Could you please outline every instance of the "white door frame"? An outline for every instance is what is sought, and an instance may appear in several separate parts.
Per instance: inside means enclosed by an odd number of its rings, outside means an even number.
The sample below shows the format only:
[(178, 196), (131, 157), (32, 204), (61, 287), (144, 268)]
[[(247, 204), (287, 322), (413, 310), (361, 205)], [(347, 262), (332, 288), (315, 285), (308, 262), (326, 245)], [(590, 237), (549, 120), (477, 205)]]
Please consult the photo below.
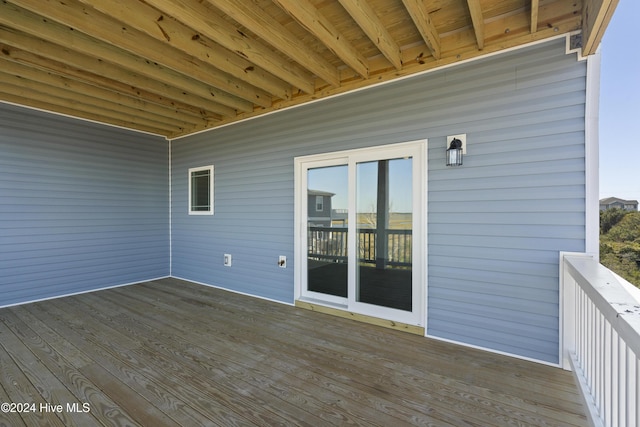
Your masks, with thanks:
[[(294, 296), (295, 300), (305, 301), (340, 309), (351, 312), (419, 326), (426, 327), (427, 271), (427, 140), (419, 140), (408, 142), (299, 157), (294, 158), (294, 174), (295, 233), (294, 248), (295, 289)], [(333, 297), (329, 295), (314, 293), (306, 290), (307, 266), (307, 170), (311, 168), (339, 165), (349, 165), (349, 194), (355, 194), (356, 163), (367, 161), (398, 158), (413, 157), (413, 223), (412, 244), (413, 256), (412, 277), (413, 295), (411, 312), (363, 303), (355, 300), (355, 274), (357, 263), (349, 262), (349, 285), (348, 298)], [(349, 227), (357, 225), (355, 197), (349, 196)], [(355, 245), (356, 233), (348, 233), (349, 259), (356, 259)]]

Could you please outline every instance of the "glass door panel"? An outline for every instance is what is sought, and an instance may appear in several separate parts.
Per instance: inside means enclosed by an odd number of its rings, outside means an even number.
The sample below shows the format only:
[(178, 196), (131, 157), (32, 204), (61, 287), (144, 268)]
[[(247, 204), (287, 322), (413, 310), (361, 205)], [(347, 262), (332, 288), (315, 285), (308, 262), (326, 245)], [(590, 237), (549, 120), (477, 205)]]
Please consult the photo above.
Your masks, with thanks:
[(356, 252), (357, 256), (355, 298), (357, 302), (411, 312), (413, 308), (412, 266), (413, 190), (413, 158), (401, 158), (370, 161), (356, 163)]
[(296, 266), (296, 298), (310, 303), (324, 305), (362, 315), (414, 325), (424, 325), (426, 277), (424, 266), (426, 262), (426, 248), (421, 236), (425, 235), (426, 181), (426, 145), (424, 140), (385, 146), (306, 156), (295, 159), (296, 177)]
[(348, 290), (348, 254), (347, 250), (348, 226), (348, 165), (343, 165), (312, 168), (307, 169), (307, 228), (307, 290), (312, 292), (346, 298)]

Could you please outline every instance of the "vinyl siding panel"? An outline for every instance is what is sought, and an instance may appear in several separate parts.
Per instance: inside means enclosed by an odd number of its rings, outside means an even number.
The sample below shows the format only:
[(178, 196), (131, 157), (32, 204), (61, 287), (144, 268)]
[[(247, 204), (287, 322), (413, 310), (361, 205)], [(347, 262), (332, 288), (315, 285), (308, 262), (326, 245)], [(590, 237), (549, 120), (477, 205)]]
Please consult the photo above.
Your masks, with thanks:
[[(289, 303), (293, 302), (294, 157), (428, 138), (428, 334), (435, 336), (554, 363), (558, 361), (558, 251), (584, 251), (585, 241), (585, 162), (584, 127), (586, 64), (565, 53), (564, 38), (281, 112), (172, 142), (173, 258), (172, 273), (176, 276)], [(187, 168), (215, 164), (215, 213), (214, 217), (187, 216)], [(466, 132), (468, 151), (461, 168), (444, 167), (446, 136)], [(287, 269), (277, 268), (277, 255), (286, 255), (290, 261)], [(222, 267), (223, 253), (233, 254), (233, 267)]]
[(12, 106), (0, 103), (0, 306), (52, 297), (145, 280), (169, 275), (169, 206), (167, 142), (160, 138)]

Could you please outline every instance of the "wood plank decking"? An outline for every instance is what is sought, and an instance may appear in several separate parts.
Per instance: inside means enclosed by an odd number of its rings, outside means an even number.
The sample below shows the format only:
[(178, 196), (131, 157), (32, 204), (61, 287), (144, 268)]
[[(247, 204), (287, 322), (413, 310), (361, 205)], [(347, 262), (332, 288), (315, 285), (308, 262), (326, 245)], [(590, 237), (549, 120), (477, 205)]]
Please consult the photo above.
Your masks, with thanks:
[(292, 307), (173, 279), (163, 280), (8, 308), (0, 309), (0, 402), (27, 403), (34, 412), (0, 413), (0, 426), (87, 426), (96, 425), (189, 426), (304, 425), (308, 426), (367, 425), (499, 426), (503, 425), (566, 426), (587, 424), (572, 373), (549, 367)]

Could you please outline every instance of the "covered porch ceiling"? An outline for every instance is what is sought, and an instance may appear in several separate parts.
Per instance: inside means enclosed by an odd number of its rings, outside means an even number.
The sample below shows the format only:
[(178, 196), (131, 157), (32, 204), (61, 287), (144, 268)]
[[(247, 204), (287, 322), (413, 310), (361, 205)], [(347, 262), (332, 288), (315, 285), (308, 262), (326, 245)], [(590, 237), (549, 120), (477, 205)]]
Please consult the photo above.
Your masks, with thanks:
[(315, 100), (566, 33), (582, 30), (582, 55), (594, 53), (619, 0), (201, 0), (1, 0), (0, 11), (0, 100), (174, 138)]

